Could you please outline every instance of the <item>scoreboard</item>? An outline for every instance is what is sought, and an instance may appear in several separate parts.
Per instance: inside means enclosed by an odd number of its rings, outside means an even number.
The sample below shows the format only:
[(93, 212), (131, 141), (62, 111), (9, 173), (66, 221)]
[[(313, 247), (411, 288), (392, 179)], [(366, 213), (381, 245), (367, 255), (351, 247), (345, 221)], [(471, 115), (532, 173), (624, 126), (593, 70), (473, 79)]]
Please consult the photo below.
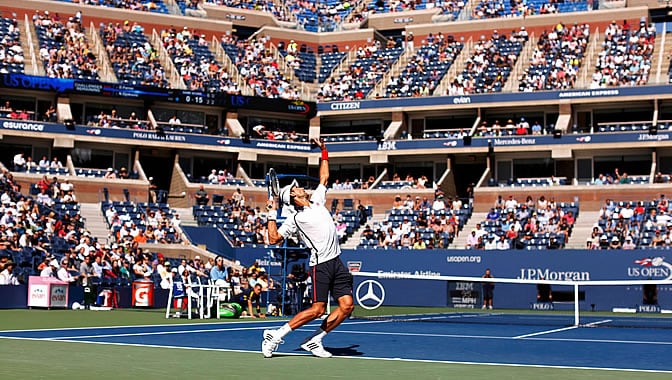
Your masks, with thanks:
[(230, 94), (219, 92), (208, 92), (176, 89), (115, 83), (81, 81), (70, 79), (53, 78), (18, 74), (0, 74), (0, 87), (55, 92), (61, 94), (73, 93), (77, 94), (134, 99), (140, 99), (146, 101), (162, 101), (181, 104), (223, 107), (233, 109), (253, 109), (263, 111), (286, 113), (305, 116), (307, 119), (315, 116), (317, 112), (316, 103), (299, 100), (278, 99)]

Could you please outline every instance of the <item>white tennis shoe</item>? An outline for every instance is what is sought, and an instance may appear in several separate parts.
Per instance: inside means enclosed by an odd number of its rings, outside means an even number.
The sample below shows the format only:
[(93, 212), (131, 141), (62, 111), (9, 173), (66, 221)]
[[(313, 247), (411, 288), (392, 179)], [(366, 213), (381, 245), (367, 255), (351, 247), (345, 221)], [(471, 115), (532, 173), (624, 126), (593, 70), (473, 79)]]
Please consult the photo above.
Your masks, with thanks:
[(328, 358), (332, 357), (332, 354), (324, 349), (321, 340), (308, 340), (301, 345), (301, 348), (312, 353), (314, 356), (322, 358)]
[(273, 356), (273, 352), (275, 352), (280, 344), (285, 342), (280, 338), (275, 336), (276, 330), (264, 330), (263, 334), (262, 347), (262, 353), (265, 358), (269, 358)]

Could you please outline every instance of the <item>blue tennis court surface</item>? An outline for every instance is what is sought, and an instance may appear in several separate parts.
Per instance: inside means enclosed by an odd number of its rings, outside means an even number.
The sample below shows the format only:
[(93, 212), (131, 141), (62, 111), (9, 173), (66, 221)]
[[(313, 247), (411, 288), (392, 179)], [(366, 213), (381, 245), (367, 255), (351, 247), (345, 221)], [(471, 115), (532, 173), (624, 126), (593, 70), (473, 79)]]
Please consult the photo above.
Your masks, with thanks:
[[(646, 328), (606, 328), (481, 324), (443, 323), (355, 320), (345, 322), (325, 339), (324, 344), (335, 356), (387, 360), (430, 361), (453, 363), (496, 364), (523, 366), (537, 366), (666, 372), (672, 373), (672, 362), (666, 359), (672, 351), (672, 329)], [(277, 320), (247, 321), (219, 323), (64, 329), (12, 331), (0, 331), (0, 338), (62, 341), (107, 344), (249, 352), (260, 352), (262, 330), (279, 326), (284, 322)], [(287, 355), (309, 355), (299, 348), (301, 341), (320, 324), (316, 322), (288, 335), (274, 358), (267, 360), (280, 360)]]

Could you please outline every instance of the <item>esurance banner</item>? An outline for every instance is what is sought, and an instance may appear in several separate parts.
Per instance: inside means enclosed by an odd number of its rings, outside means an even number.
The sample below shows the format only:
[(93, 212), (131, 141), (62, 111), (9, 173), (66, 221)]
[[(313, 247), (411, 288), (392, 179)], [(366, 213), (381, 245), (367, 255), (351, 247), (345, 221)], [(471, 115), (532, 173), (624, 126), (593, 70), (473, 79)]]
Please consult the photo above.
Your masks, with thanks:
[[(643, 143), (669, 144), (672, 139), (672, 131), (659, 131), (657, 135), (639, 132), (580, 134), (563, 135), (560, 139), (549, 135), (533, 136), (512, 136), (492, 138), (473, 138), (469, 146), (465, 145), (463, 139), (433, 139), (349, 142), (345, 143), (331, 143), (329, 149), (333, 152), (383, 151), (388, 152), (412, 150), (432, 150), (443, 151), (464, 148), (476, 148), (487, 149), (490, 144), (494, 147), (565, 145), (584, 145), (626, 143), (630, 144)], [(309, 144), (278, 140), (244, 139), (237, 137), (231, 137), (167, 132), (162, 135), (152, 130), (142, 130), (109, 128), (77, 125), (74, 130), (68, 130), (61, 124), (6, 119), (0, 121), (0, 130), (23, 132), (35, 132), (104, 138), (126, 139), (132, 141), (166, 142), (180, 144), (217, 146), (288, 152), (311, 153), (319, 152)]]

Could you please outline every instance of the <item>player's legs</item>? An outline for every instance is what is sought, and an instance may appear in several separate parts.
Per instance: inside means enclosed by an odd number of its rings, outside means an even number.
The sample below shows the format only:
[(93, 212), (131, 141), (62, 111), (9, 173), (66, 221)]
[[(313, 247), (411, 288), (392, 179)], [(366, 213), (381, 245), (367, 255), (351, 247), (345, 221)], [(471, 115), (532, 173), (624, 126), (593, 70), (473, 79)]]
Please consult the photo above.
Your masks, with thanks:
[(354, 308), (352, 293), (352, 288), (353, 280), (352, 276), (339, 259), (335, 259), (330, 265), (330, 270), (334, 280), (330, 288), (331, 293), (338, 302), (338, 307), (331, 312), (316, 331), (304, 341), (301, 347), (306, 350), (311, 352), (314, 356), (326, 358), (333, 356), (329, 352), (325, 350), (322, 344), (322, 340), (326, 334), (334, 329), (344, 321), (352, 312)]
[(315, 319), (320, 318), (325, 312), (332, 281), (330, 266), (330, 262), (327, 262), (319, 264), (311, 269), (313, 281), (312, 303), (311, 307), (297, 314), (287, 323), (278, 329), (274, 330), (264, 330), (262, 345), (262, 352), (265, 357), (271, 357), (273, 353), (281, 342), (283, 337), (292, 331)]
[(326, 308), (326, 302), (313, 302), (310, 308), (304, 310), (294, 316), (288, 323), (291, 329), (294, 330), (316, 319), (321, 317), (325, 312)]
[(333, 310), (329, 315), (323, 322), (321, 326), (322, 330), (328, 333), (334, 329), (350, 316), (354, 308), (353, 297), (350, 295), (345, 295), (338, 298), (338, 307)]

